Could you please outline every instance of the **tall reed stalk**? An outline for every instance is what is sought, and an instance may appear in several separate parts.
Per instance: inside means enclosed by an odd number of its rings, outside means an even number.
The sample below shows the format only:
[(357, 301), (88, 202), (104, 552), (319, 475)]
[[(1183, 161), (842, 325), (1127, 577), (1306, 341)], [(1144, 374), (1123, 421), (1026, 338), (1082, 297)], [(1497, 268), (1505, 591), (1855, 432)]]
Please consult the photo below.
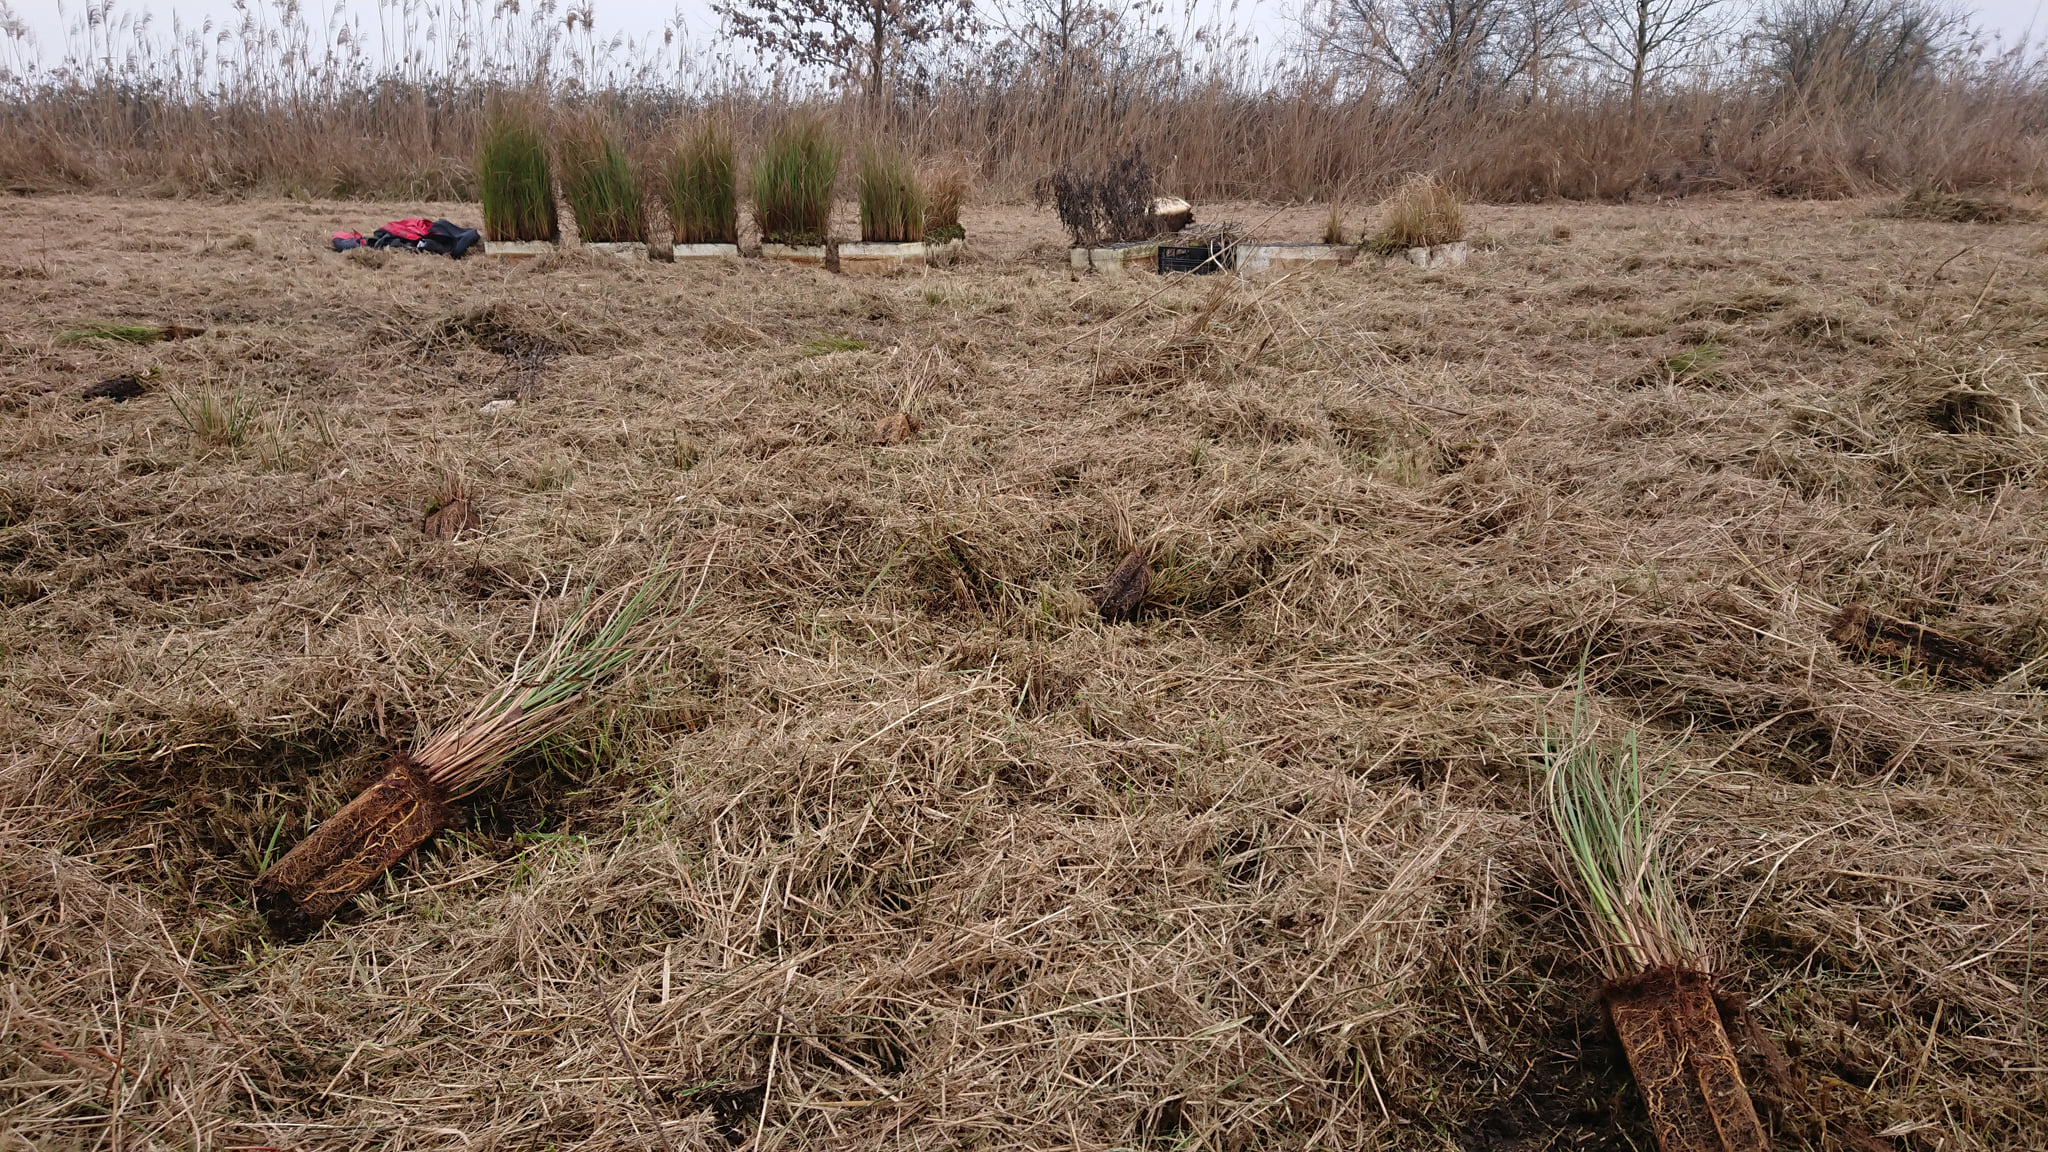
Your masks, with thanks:
[(820, 245), (826, 242), (841, 152), (838, 145), (830, 138), (821, 119), (806, 117), (784, 123), (770, 136), (754, 176), (754, 212), (764, 243), (791, 245)]
[(737, 243), (736, 154), (731, 136), (721, 125), (706, 122), (670, 154), (666, 185), (674, 241), (679, 244)]

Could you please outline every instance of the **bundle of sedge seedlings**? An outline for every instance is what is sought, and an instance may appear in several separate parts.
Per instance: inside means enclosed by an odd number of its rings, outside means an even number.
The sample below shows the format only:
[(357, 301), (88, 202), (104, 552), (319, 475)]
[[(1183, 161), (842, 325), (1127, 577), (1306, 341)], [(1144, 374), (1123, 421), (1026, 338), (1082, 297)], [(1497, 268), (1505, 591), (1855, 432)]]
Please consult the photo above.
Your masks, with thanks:
[(601, 596), (589, 595), (538, 658), (518, 662), (510, 674), (457, 720), (427, 735), (412, 751), (394, 752), (375, 781), (261, 874), (254, 885), (257, 906), (278, 934), (297, 937), (318, 926), (437, 832), (456, 823), (460, 801), (483, 786), (512, 759), (578, 721), (594, 688), (645, 665), (660, 649), (653, 641), (665, 631), (648, 620), (668, 608), (678, 583), (678, 570), (664, 562), (641, 580)]
[(1677, 896), (1662, 848), (1664, 830), (1653, 816), (1654, 788), (1647, 787), (1637, 736), (1631, 731), (1617, 746), (1603, 745), (1596, 736), (1582, 682), (1569, 731), (1544, 740), (1545, 796), (1555, 835), (1550, 854), (1558, 878), (1582, 914), (1589, 945), (1605, 981), (1602, 997), (1645, 1105), (1660, 1152), (1766, 1152), (1770, 1146), (1743, 1081), (1714, 999), (1711, 956), (1701, 947), (1686, 908)]

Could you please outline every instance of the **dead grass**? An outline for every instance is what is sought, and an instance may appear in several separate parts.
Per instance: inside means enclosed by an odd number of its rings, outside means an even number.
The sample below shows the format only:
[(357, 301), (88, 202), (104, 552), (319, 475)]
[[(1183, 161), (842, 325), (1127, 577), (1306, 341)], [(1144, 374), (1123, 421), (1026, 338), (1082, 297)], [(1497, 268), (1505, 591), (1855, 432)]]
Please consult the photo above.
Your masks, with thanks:
[(1903, 197), (1881, 208), (1879, 214), (1895, 218), (1931, 220), (1954, 223), (1975, 223), (1998, 224), (2012, 222), (2030, 222), (2038, 218), (2037, 212), (2013, 204), (2010, 200), (1994, 195), (1978, 195), (1949, 192), (1921, 186), (1910, 189)]
[(1455, 189), (1434, 175), (1422, 174), (1408, 178), (1392, 193), (1381, 207), (1380, 231), (1369, 243), (1385, 252), (1453, 243), (1465, 239), (1466, 231), (1462, 202)]
[[(13, 282), (0, 338), (0, 964), (0, 1147), (658, 1147), (652, 1114), (676, 1148), (1640, 1148), (1640, 1111), (1592, 1001), (1600, 980), (1542, 863), (1534, 752), (1587, 657), (1594, 708), (1672, 764), (1670, 860), (1723, 980), (1796, 1055), (1815, 1096), (1911, 1152), (2048, 1147), (2041, 920), (2048, 915), (2048, 708), (2044, 246), (2027, 224), (1978, 249), (1969, 225), (1871, 219), (1870, 202), (1467, 210), (1493, 245), (1455, 273), (1364, 266), (1264, 283), (1073, 282), (1052, 256), (869, 284), (793, 268), (687, 269), (561, 257), (523, 267), (396, 256), (374, 267), (319, 250), (324, 233), (405, 206), (20, 198), (0, 203), (0, 244), (41, 254), (47, 276)], [(718, 557), (674, 661), (617, 686), (594, 717), (473, 798), (472, 817), (305, 944), (269, 942), (248, 900), (252, 877), (420, 725), (446, 722), (511, 667), (542, 581), (617, 585), (666, 549), (697, 555)], [(1998, 682), (1957, 684), (1855, 657), (1826, 638), (1834, 609), (1853, 599), (2014, 656)], [(190, 316), (209, 336), (175, 343), (63, 342), (79, 315)], [(1091, 602), (1136, 539), (1153, 574), (1134, 622), (1102, 622)], [(420, 510), (455, 475), (490, 509), (481, 527), (423, 542)], [(252, 415), (240, 446), (195, 433), (171, 399), (231, 396)], [(122, 235), (251, 234), (249, 246), (168, 260), (131, 251)], [(1833, 1148), (1812, 1108), (1780, 1103), (1780, 1147)], [(151, 390), (121, 405), (77, 398), (90, 381), (156, 369)], [(877, 447), (874, 416), (914, 407), (916, 438)], [(653, 1098), (644, 1101), (608, 1027), (605, 1004)], [(1711, 375), (1671, 357), (1715, 347)], [(1008, 235), (968, 208), (970, 236)]]

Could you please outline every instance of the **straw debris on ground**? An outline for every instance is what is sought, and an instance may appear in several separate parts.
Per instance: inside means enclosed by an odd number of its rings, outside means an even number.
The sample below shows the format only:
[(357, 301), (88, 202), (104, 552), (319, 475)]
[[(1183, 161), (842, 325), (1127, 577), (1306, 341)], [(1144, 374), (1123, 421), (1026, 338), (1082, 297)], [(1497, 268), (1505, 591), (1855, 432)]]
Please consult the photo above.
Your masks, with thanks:
[[(1602, 979), (1540, 850), (1530, 743), (1577, 683), (1671, 769), (1669, 867), (1705, 938), (1727, 942), (1715, 978), (1793, 1058), (1806, 1093), (1760, 1101), (1779, 1148), (1837, 1149), (1846, 1116), (1903, 1152), (2048, 1148), (2048, 817), (2048, 443), (2048, 248), (2027, 223), (1976, 249), (1977, 225), (1873, 218), (1873, 201), (1465, 207), (1492, 245), (1451, 273), (1374, 265), (1248, 282), (1070, 279), (1058, 222), (1020, 207), (968, 207), (977, 262), (915, 279), (853, 282), (816, 269), (548, 260), (353, 262), (322, 248), (336, 221), (475, 214), (462, 204), (206, 203), (63, 196), (0, 201), (0, 243), (22, 252), (50, 234), (45, 277), (9, 281), (0, 370), (0, 1145), (9, 1148), (1088, 1148), (1520, 1150), (1648, 1147), (1642, 1108), (1596, 1002)], [(666, 656), (466, 801), (462, 821), (300, 944), (270, 940), (250, 899), (253, 878), (423, 731), (453, 721), (568, 611), (531, 618), (537, 588), (623, 585), (665, 553), (709, 555), (701, 604)], [(1959, 682), (1845, 652), (1827, 633), (1851, 601), (2012, 656), (2000, 678)], [(445, 475), (489, 485), (491, 517), (448, 545), (418, 546), (423, 489)], [(1117, 509), (1152, 551), (1154, 578), (1136, 622), (1103, 623), (1090, 597), (1128, 551)], [(79, 316), (163, 315), (205, 324), (206, 340), (64, 343)], [(251, 234), (253, 243), (171, 262), (122, 248), (128, 235)], [(497, 418), (476, 414), (519, 371), (503, 351), (546, 343), (545, 378)], [(871, 433), (916, 372), (919, 438), (882, 451)], [(1712, 342), (1715, 379), (1638, 378), (1645, 363)], [(78, 401), (92, 380), (156, 370), (160, 383), (122, 405)], [(1277, 239), (1314, 239), (1325, 213), (1311, 206), (1268, 226)], [(1745, 1079), (1763, 1086), (1758, 1045), (1736, 1036)], [(1214, 205), (1217, 218), (1265, 220), (1268, 207)]]
[(1958, 223), (2002, 224), (2012, 222), (2032, 222), (2039, 219), (2039, 211), (2014, 204), (2011, 200), (1994, 194), (1945, 191), (1922, 186), (1913, 188), (1897, 200), (1881, 206), (1877, 214), (1888, 217)]

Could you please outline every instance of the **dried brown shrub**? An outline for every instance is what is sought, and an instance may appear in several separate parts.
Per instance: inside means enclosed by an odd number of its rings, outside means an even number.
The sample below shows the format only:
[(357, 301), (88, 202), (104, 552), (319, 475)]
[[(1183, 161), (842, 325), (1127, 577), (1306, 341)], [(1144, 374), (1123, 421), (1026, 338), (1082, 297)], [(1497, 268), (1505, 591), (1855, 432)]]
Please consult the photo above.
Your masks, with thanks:
[(1998, 196), (1947, 192), (1924, 186), (1916, 186), (1900, 199), (1883, 206), (1877, 214), (1889, 218), (1929, 220), (1938, 222), (1999, 224), (2011, 222), (2030, 222), (2039, 218), (2039, 213), (2016, 205)]
[(1466, 231), (1462, 202), (1456, 191), (1444, 180), (1433, 174), (1418, 174), (1404, 181), (1381, 206), (1380, 230), (1372, 242), (1375, 246), (1391, 250), (1446, 244), (1465, 239)]

